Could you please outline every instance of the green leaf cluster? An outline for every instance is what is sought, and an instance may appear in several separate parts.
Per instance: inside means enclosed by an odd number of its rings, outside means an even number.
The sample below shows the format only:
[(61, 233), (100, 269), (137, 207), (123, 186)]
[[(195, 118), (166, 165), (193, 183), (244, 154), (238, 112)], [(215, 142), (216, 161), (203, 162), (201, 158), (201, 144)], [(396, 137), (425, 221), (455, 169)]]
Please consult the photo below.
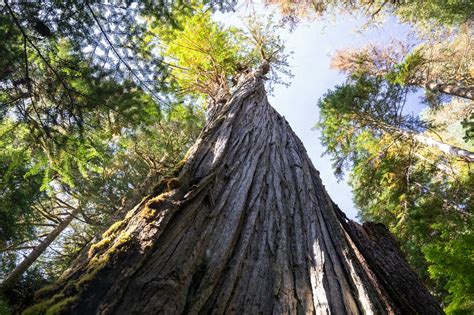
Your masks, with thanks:
[(178, 28), (160, 24), (155, 18), (149, 21), (150, 28), (145, 40), (152, 47), (156, 46), (160, 50), (166, 64), (170, 66), (170, 76), (168, 80), (176, 90), (200, 97), (210, 97), (215, 100), (236, 86), (240, 77), (256, 69), (265, 61), (270, 64), (270, 71), (267, 77), (270, 89), (274, 84), (285, 84), (282, 76), (292, 76), (288, 68), (288, 54), (284, 53), (285, 46), (282, 39), (275, 32), (276, 25), (272, 15), (263, 23), (256, 19), (263, 17), (252, 16), (245, 20), (247, 31), (234, 27), (225, 27), (211, 19), (211, 11), (201, 6), (194, 6), (191, 11), (175, 17)]
[(30, 206), (33, 202), (45, 196), (40, 190), (43, 174), (36, 174), (28, 176), (32, 165), (37, 158), (28, 143), (31, 139), (24, 124), (14, 122), (10, 120), (6, 120), (0, 126), (0, 237), (0, 244), (5, 246), (7, 242), (17, 242), (33, 236), (33, 230), (30, 224), (37, 218)]
[(248, 49), (248, 43), (240, 30), (232, 27), (226, 28), (211, 20), (211, 12), (200, 7), (196, 7), (191, 16), (185, 15), (177, 17), (176, 21), (180, 28), (175, 28), (152, 21), (149, 37), (151, 41), (154, 35), (159, 38), (159, 44), (166, 62), (170, 63), (172, 80), (182, 89), (188, 92), (201, 93), (209, 96), (216, 96), (221, 88), (229, 86), (231, 79), (246, 69), (249, 69), (258, 65), (259, 57), (254, 50)]
[(413, 77), (417, 69), (425, 60), (420, 50), (416, 49), (405, 57), (400, 63), (394, 65), (393, 69), (385, 75), (385, 79), (393, 84), (404, 85), (410, 85), (411, 82), (413, 82)]
[(429, 1), (417, 0), (415, 1), (405, 1), (395, 8), (395, 14), (401, 18), (404, 21), (419, 23), (426, 27), (433, 27), (433, 21), (443, 25), (454, 26), (473, 20), (474, 4), (472, 1), (456, 0), (437, 0)]

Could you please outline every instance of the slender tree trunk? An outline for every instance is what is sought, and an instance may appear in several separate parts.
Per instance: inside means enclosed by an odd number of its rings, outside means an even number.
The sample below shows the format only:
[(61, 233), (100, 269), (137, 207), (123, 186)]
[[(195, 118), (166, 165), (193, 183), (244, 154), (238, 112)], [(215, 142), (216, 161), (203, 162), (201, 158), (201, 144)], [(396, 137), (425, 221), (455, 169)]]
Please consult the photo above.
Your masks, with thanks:
[(105, 233), (102, 241), (89, 248), (89, 255), (77, 260), (54, 287), (38, 293), (39, 302), (25, 313), (39, 313), (51, 310), (68, 314), (244, 314), (411, 314), (418, 313), (441, 314), (441, 309), (408, 266), (388, 231), (380, 225), (361, 225), (347, 220), (330, 199), (302, 144), (284, 119), (268, 103), (261, 76), (257, 73), (248, 76), (225, 104), (212, 108), (205, 128), (190, 152), (178, 178), (169, 181), (167, 191), (145, 199)]
[(435, 148), (444, 153), (452, 156), (457, 157), (468, 162), (474, 162), (474, 152), (469, 151), (434, 139), (430, 137), (418, 133), (410, 132), (399, 129), (395, 130), (406, 137), (411, 138), (420, 143), (427, 146)]
[[(474, 85), (463, 85), (449, 84), (443, 83), (428, 79), (425, 74), (421, 74), (423, 75), (417, 76), (415, 74), (414, 78), (409, 79), (404, 83), (410, 86), (414, 86), (427, 89), (428, 91), (443, 93), (448, 95), (455, 96), (467, 99), (474, 100)], [(375, 76), (384, 77), (391, 72), (386, 70), (379, 71), (373, 70), (368, 72)]]
[(428, 162), (426, 163), (434, 164), (438, 170), (449, 176), (454, 177), (459, 176), (459, 171), (453, 167), (451, 165), (440, 162), (435, 161), (426, 157), (421, 154), (415, 152), (414, 155), (421, 160)]
[(397, 126), (394, 126), (374, 118), (365, 116), (360, 113), (358, 116), (365, 126), (373, 127), (377, 129), (381, 130), (389, 134), (396, 134), (415, 141), (423, 145), (434, 148), (444, 153), (457, 158), (464, 160), (468, 162), (474, 162), (474, 152), (467, 150), (433, 139), (433, 138), (420, 133), (405, 130)]
[(436, 92), (440, 92), (446, 94), (456, 96), (463, 98), (474, 100), (474, 86), (459, 86), (451, 84), (444, 84), (433, 81), (430, 81), (425, 84), (424, 85), (426, 89)]
[(0, 293), (6, 292), (6, 291), (14, 286), (19, 279), (27, 270), (44, 252), (51, 244), (71, 222), (76, 216), (79, 212), (79, 208), (75, 208), (72, 212), (51, 231), (27, 256), (28, 257), (24, 258), (4, 280), (0, 285)]

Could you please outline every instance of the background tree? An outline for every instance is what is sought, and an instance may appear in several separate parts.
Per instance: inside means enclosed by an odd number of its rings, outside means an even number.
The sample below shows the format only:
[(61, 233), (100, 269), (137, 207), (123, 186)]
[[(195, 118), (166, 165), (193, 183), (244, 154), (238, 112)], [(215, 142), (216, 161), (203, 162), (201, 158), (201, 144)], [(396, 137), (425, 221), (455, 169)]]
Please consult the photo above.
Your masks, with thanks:
[(247, 32), (231, 26), (224, 32), (210, 19), (211, 11), (204, 11), (203, 13), (190, 16), (184, 13), (175, 19), (181, 24), (182, 29), (172, 28), (152, 21), (150, 30), (153, 35), (161, 39), (161, 49), (171, 69), (170, 82), (176, 84), (175, 88), (185, 93), (210, 97), (216, 102), (226, 95), (219, 95), (223, 90), (228, 97), (231, 86), (236, 85), (240, 75), (249, 73), (256, 64), (266, 61), (275, 65), (269, 72), (269, 84), (284, 84), (282, 75), (292, 76), (288, 68), (287, 55), (282, 54), (284, 47), (283, 42), (273, 35), (276, 25), (269, 19), (265, 22), (257, 22), (260, 17), (255, 16), (245, 19)]
[(429, 95), (442, 93), (469, 99), (474, 99), (474, 80), (472, 70), (474, 66), (472, 50), (473, 46), (471, 30), (464, 28), (463, 32), (456, 32), (454, 36), (448, 37), (435, 44), (429, 41), (413, 47), (409, 44), (402, 42), (395, 42), (388, 46), (380, 47), (371, 45), (358, 49), (345, 49), (336, 53), (332, 61), (332, 67), (349, 75), (357, 75), (366, 74), (383, 78), (393, 83), (424, 88), (429, 91)]
[(461, 0), (445, 1), (441, 0), (429, 1), (417, 0), (413, 1), (383, 0), (338, 1), (320, 0), (306, 0), (302, 1), (284, 0), (269, 0), (265, 3), (279, 5), (283, 14), (297, 18), (303, 16), (327, 16), (334, 13), (362, 14), (368, 16), (373, 21), (389, 15), (396, 15), (401, 21), (416, 24), (429, 30), (433, 25), (454, 26), (472, 22), (473, 18), (474, 4)]
[[(424, 311), (440, 312), (395, 250), (387, 252), (385, 243), (395, 248), (394, 242), (382, 227), (370, 223), (362, 227), (347, 221), (326, 195), (300, 143), (281, 117), (271, 110), (265, 98), (264, 82), (275, 83), (287, 64), (280, 39), (272, 35), (272, 26), (249, 21), (248, 32), (232, 29), (224, 30), (209, 21), (209, 13), (181, 5), (178, 17), (171, 5), (131, 2), (124, 6), (96, 3), (5, 3), (1, 8), (2, 50), (5, 54), (0, 75), (1, 127), (0, 142), (5, 145), (0, 154), (6, 176), (2, 180), (1, 202), (11, 207), (2, 213), (12, 225), (1, 227), (2, 276), (10, 272), (27, 250), (40, 244), (59, 226), (66, 227), (7, 296), (22, 309), (36, 287), (57, 277), (74, 260), (70, 268), (57, 283), (36, 293), (39, 302), (29, 312), (93, 309), (102, 293), (108, 295), (101, 302), (105, 312), (114, 309), (158, 307), (162, 301), (143, 300), (139, 303), (117, 305), (116, 294), (127, 290), (126, 299), (134, 300), (133, 285), (138, 282), (126, 272), (148, 270), (144, 259), (151, 257), (174, 269), (164, 271), (158, 286), (150, 290), (170, 292), (168, 285), (177, 283), (176, 306), (183, 310), (211, 308), (222, 295), (224, 301), (233, 288), (224, 288), (213, 276), (213, 270), (227, 270), (222, 257), (230, 257), (235, 248), (237, 267), (227, 272), (229, 283), (261, 280), (258, 285), (248, 285), (250, 295), (275, 292), (265, 305), (250, 302), (247, 310), (266, 309), (271, 304), (298, 311), (316, 308), (355, 312), (364, 309), (412, 312), (421, 306)], [(433, 274), (443, 270), (459, 256), (449, 256), (448, 242), (453, 234), (449, 230), (425, 257), (434, 257)], [(197, 134), (204, 115), (199, 107), (208, 96), (207, 128), (185, 160), (175, 171), (171, 170)], [(465, 308), (465, 296), (470, 286), (461, 283), (463, 273), (456, 269), (452, 275), (456, 309)], [(276, 263), (269, 259), (255, 269), (256, 255), (270, 256), (255, 245), (267, 243)], [(244, 307), (240, 290), (228, 299), (230, 307)], [(270, 160), (281, 166), (282, 173), (271, 167), (266, 173), (248, 166), (268, 166)], [(163, 246), (174, 234), (180, 239), (176, 251)], [(195, 235), (208, 232), (212, 236), (207, 244), (201, 244)], [(231, 228), (237, 217), (237, 230), (219, 234), (218, 228)], [(88, 305), (78, 306), (78, 298), (92, 295)], [(394, 270), (406, 270), (406, 278), (393, 278)], [(220, 8), (232, 8), (234, 2), (215, 2)], [(450, 169), (445, 160), (436, 163), (437, 169)], [(247, 277), (239, 280), (233, 274), (245, 269)], [(307, 187), (298, 200), (291, 199), (300, 193), (295, 186)], [(209, 249), (216, 249), (224, 255), (209, 257)], [(404, 302), (400, 292), (408, 293), (414, 300)], [(218, 248), (224, 234), (230, 246)], [(233, 175), (243, 179), (237, 189), (235, 180), (228, 182)], [(265, 149), (250, 147), (249, 143), (263, 143)], [(262, 206), (264, 200), (285, 200)], [(105, 232), (103, 228), (113, 221), (118, 221)], [(165, 57), (156, 57), (156, 45)], [(186, 234), (174, 224), (186, 225)], [(280, 209), (295, 209), (291, 216)], [(200, 216), (212, 208), (210, 218)], [(283, 157), (295, 156), (299, 164)], [(463, 200), (456, 207), (465, 212)], [(274, 287), (270, 279), (282, 279)], [(452, 259), (441, 262), (440, 255)], [(307, 299), (311, 294), (321, 301)], [(197, 248), (189, 259), (190, 248)], [(453, 243), (459, 252), (464, 247)], [(259, 196), (257, 187), (265, 187)], [(300, 167), (310, 176), (301, 175)], [(318, 272), (321, 265), (327, 274)], [(244, 199), (249, 203), (239, 208)]]
[[(327, 147), (326, 153), (332, 156), (336, 175), (341, 175), (349, 169), (349, 179), (355, 195), (354, 201), (360, 212), (361, 219), (384, 223), (399, 239), (410, 263), (427, 284), (446, 304), (446, 312), (467, 312), (471, 311), (472, 278), (469, 271), (473, 266), (474, 261), (466, 256), (470, 251), (463, 253), (472, 237), (473, 224), (472, 209), (472, 193), (473, 177), (469, 161), (453, 153), (462, 151), (472, 157), (472, 142), (469, 146), (462, 138), (462, 119), (466, 116), (458, 114), (472, 110), (471, 102), (455, 100), (450, 104), (431, 109), (421, 119), (407, 114), (403, 110), (410, 88), (389, 83), (379, 77), (353, 76), (347, 83), (327, 93), (319, 103), (321, 119), (317, 126), (321, 128), (323, 144)], [(418, 141), (420, 136), (443, 140), (458, 148), (444, 152), (437, 146), (430, 146), (428, 141)], [(458, 268), (453, 268), (442, 274), (440, 270), (446, 271), (455, 259), (460, 264)]]
[[(447, 313), (472, 312), (472, 278), (468, 270), (473, 267), (474, 261), (466, 256), (471, 252), (467, 247), (472, 237), (472, 185), (473, 177), (470, 164), (473, 156), (473, 144), (469, 129), (473, 111), (472, 101), (474, 89), (472, 74), (472, 33), (469, 26), (472, 21), (472, 13), (461, 12), (461, 7), (454, 3), (420, 2), (414, 1), (409, 4), (383, 4), (378, 13), (390, 8), (402, 20), (422, 27), (414, 38), (383, 45), (370, 45), (360, 48), (349, 48), (338, 51), (332, 59), (332, 67), (348, 75), (346, 83), (327, 93), (319, 103), (321, 119), (317, 126), (322, 130), (322, 141), (327, 149), (326, 153), (333, 157), (335, 174), (341, 176), (347, 171), (361, 219), (384, 223), (400, 241), (410, 263), (422, 278), (425, 284), (443, 301)], [(407, 114), (416, 101), (414, 94), (425, 91), (422, 101), (426, 107), (420, 118)], [(458, 268), (449, 267), (456, 261)], [(442, 27), (433, 31), (434, 25)], [(374, 2), (369, 4), (371, 8), (375, 7)]]

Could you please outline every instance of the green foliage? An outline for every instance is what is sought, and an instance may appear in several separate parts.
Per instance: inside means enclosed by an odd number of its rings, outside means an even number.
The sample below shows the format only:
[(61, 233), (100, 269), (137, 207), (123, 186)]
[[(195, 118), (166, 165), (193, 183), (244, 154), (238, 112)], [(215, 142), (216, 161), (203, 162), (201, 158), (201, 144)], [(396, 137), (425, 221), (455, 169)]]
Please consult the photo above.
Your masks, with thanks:
[(402, 86), (390, 84), (380, 78), (364, 76), (357, 77), (353, 76), (350, 82), (337, 87), (334, 91), (329, 91), (318, 103), (320, 111), (320, 122), (315, 126), (321, 129), (321, 140), (326, 148), (326, 154), (331, 154), (336, 176), (340, 176), (346, 167), (359, 160), (357, 145), (365, 143), (367, 137), (379, 136), (382, 132), (392, 132), (396, 130), (416, 130), (423, 127), (422, 122), (412, 116), (402, 114), (404, 98), (410, 90)]
[(405, 56), (404, 60), (400, 63), (395, 65), (392, 71), (388, 73), (385, 77), (387, 80), (393, 84), (405, 85), (409, 85), (413, 81), (413, 77), (417, 71), (416, 71), (419, 66), (424, 62), (423, 56), (420, 50), (418, 49)]
[(274, 32), (275, 27), (270, 16), (266, 24), (257, 22), (255, 17), (247, 19), (248, 30), (246, 32), (234, 27), (225, 27), (211, 20), (211, 12), (198, 6), (192, 9), (192, 15), (186, 14), (175, 17), (179, 28), (175, 28), (161, 24), (154, 20), (150, 21), (150, 33), (145, 40), (153, 45), (155, 36), (159, 38), (158, 46), (162, 51), (165, 61), (171, 66), (171, 76), (170, 80), (176, 87), (189, 93), (215, 98), (224, 91), (229, 92), (230, 88), (236, 85), (239, 77), (258, 67), (265, 59), (273, 67), (268, 80), (273, 83), (283, 83), (279, 75), (291, 75), (287, 69), (287, 55), (283, 53), (284, 47), (283, 42)]
[(8, 242), (17, 242), (25, 238), (31, 237), (33, 232), (30, 223), (37, 218), (30, 206), (33, 203), (45, 195), (39, 190), (42, 182), (42, 175), (39, 170), (35, 175), (28, 176), (32, 164), (37, 158), (41, 159), (41, 156), (37, 157), (34, 156), (32, 149), (29, 145), (31, 138), (25, 125), (21, 123), (15, 123), (11, 120), (5, 120), (0, 126), (0, 219), (0, 244), (5, 244)]
[(4, 300), (1, 296), (0, 298), (0, 314), (9, 315), (13, 313), (11, 311), (9, 305), (6, 300)]
[(234, 28), (226, 29), (211, 20), (210, 12), (197, 9), (193, 16), (182, 16), (177, 19), (181, 29), (176, 29), (156, 24), (151, 33), (158, 35), (163, 44), (164, 55), (169, 57), (173, 65), (172, 75), (182, 89), (204, 93), (208, 95), (216, 95), (220, 85), (224, 85), (244, 67), (255, 63), (255, 56), (242, 54), (242, 41), (238, 34), (238, 30)]
[[(101, 11), (103, 4), (63, 3), (45, 1), (42, 5), (21, 3), (0, 7), (1, 49), (2, 53), (0, 81), (0, 277), (5, 277), (32, 247), (36, 245), (62, 220), (73, 210), (79, 208), (79, 215), (32, 267), (43, 275), (24, 287), (30, 288), (46, 279), (52, 280), (58, 277), (81, 248), (96, 234), (103, 230), (128, 199), (133, 200), (148, 192), (155, 182), (168, 175), (197, 136), (204, 121), (203, 109), (189, 104), (189, 100), (175, 95), (168, 97), (174, 101), (164, 101), (166, 89), (163, 78), (166, 74), (158, 56), (149, 60), (150, 47), (140, 41), (147, 29), (136, 19), (139, 14), (152, 14), (163, 25), (171, 21), (171, 12), (164, 18), (164, 12), (156, 13), (157, 6), (136, 4), (127, 9), (109, 5)], [(22, 295), (18, 299), (8, 298), (19, 310), (30, 296)], [(37, 23), (43, 23), (52, 33), (47, 36), (38, 34)], [(110, 25), (127, 31), (117, 37)], [(146, 59), (147, 71), (137, 65)], [(152, 90), (145, 78), (155, 79)], [(127, 38), (128, 48), (118, 43)], [(28, 273), (20, 279), (20, 283), (25, 283)], [(36, 20), (35, 16), (45, 17), (43, 21)], [(137, 59), (124, 57), (133, 54)], [(144, 181), (151, 187), (142, 187)], [(117, 53), (111, 51), (112, 44)]]
[(435, 279), (440, 279), (449, 278), (444, 287), (449, 293), (449, 297), (446, 299), (449, 304), (445, 310), (447, 314), (470, 314), (474, 309), (474, 276), (472, 272), (474, 265), (474, 250), (472, 245), (474, 242), (474, 236), (472, 228), (474, 223), (472, 221), (469, 225), (471, 228), (461, 232), (456, 239), (452, 239), (448, 232), (440, 236), (442, 240), (426, 246), (423, 250), (430, 265), (429, 270), (430, 276)]
[(458, 25), (473, 19), (474, 5), (473, 1), (455, 0), (438, 0), (428, 1), (418, 0), (416, 1), (406, 1), (395, 8), (395, 12), (401, 19), (402, 21), (406, 21), (414, 23), (421, 23), (426, 27), (433, 27), (432, 21), (437, 22), (442, 25), (449, 25), (447, 26)]

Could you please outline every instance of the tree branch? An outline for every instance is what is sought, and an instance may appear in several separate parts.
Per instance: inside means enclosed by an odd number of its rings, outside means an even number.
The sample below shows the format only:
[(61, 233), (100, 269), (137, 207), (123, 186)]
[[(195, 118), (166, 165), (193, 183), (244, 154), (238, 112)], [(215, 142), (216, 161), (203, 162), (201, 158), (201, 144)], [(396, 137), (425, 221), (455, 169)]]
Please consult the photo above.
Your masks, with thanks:
[(70, 96), (70, 91), (73, 91), (67, 85), (62, 78), (49, 62), (43, 55), (39, 49), (33, 42), (26, 33), (16, 17), (14, 13), (9, 5), (7, 0), (4, 0), (4, 3), (14, 21), (14, 22), (19, 29), (22, 34), (22, 35), (26, 41), (28, 41), (31, 46), (35, 49), (39, 56), (43, 61), (46, 65), (53, 73), (57, 78), (68, 93), (67, 92), (71, 105), (73, 101), (71, 94)]
[(110, 40), (107, 34), (103, 28), (97, 17), (90, 6), (88, 2), (85, 3), (92, 16), (94, 20), (97, 24), (100, 30), (110, 47), (122, 64), (126, 65), (125, 66), (135, 78), (143, 88), (147, 90), (153, 97), (163, 104), (167, 104), (159, 97), (154, 92), (154, 91), (147, 86), (133, 70), (130, 66), (121, 56), (115, 48), (113, 44)]

